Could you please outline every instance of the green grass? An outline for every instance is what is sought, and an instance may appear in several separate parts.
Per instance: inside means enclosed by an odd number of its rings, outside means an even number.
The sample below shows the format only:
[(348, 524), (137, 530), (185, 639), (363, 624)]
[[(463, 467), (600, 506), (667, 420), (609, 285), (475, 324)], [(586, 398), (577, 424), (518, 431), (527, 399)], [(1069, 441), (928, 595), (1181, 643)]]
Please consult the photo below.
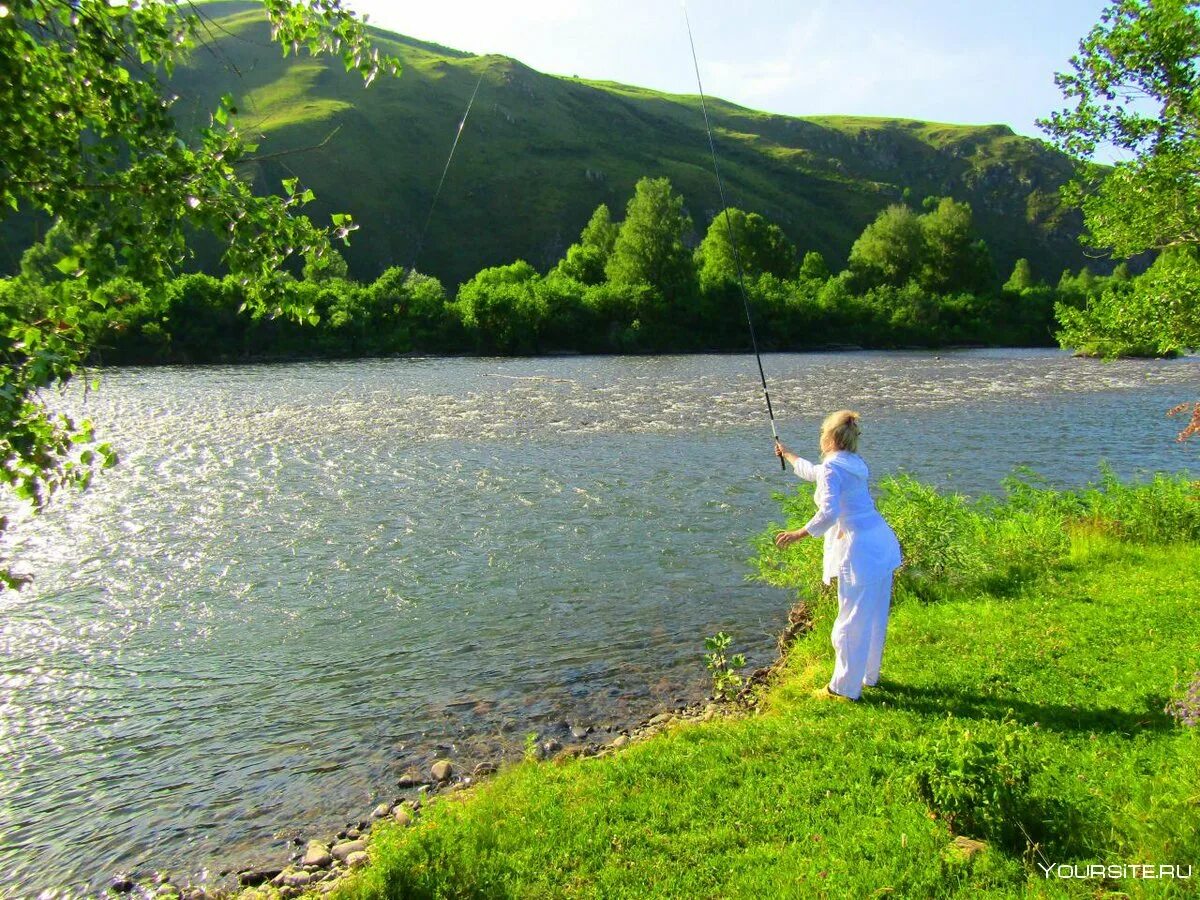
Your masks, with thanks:
[(265, 135), (275, 130), (303, 124), (313, 124), (333, 117), (341, 111), (352, 108), (351, 104), (340, 100), (313, 96), (313, 90), (321, 77), (326, 75), (328, 66), (323, 62), (310, 61), (292, 66), (285, 77), (247, 92), (243, 99), (246, 109), (259, 116), (256, 125)]
[[(1137, 896), (1186, 896), (1194, 881), (1046, 881), (1035, 863), (1200, 864), (1200, 738), (1165, 715), (1162, 707), (1200, 665), (1200, 546), (1137, 546), (1096, 531), (1078, 539), (1046, 574), (1003, 597), (973, 594), (930, 604), (902, 600), (893, 612), (882, 685), (856, 705), (815, 701), (809, 693), (829, 678), (831, 603), (819, 603), (815, 632), (798, 642), (758, 713), (682, 726), (609, 757), (563, 763), (517, 764), (475, 790), (434, 802), (414, 828), (376, 827), (370, 869), (337, 893), (338, 897), (928, 897), (1095, 896), (1111, 890)], [(956, 832), (988, 840), (989, 849), (969, 860), (950, 846)]]

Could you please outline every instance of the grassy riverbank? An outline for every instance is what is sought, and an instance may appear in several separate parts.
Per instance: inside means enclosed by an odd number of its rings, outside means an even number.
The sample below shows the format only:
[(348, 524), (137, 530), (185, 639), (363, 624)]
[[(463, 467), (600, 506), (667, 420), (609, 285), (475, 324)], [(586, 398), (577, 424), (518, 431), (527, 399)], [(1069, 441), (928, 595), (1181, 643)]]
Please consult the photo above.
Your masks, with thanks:
[[(602, 758), (515, 765), (482, 786), (431, 802), (411, 828), (377, 825), (370, 846), (371, 864), (334, 894), (341, 898), (501, 896), (691, 897), (1096, 895), (1108, 890), (1153, 897), (1191, 894), (1200, 877), (1200, 734), (1163, 712), (1200, 666), (1200, 552), (1195, 487), (1178, 480), (1135, 491), (1107, 492), (1113, 517), (1085, 516), (1059, 493), (1037, 497), (1040, 513), (1023, 517), (960, 503), (958, 525), (946, 525), (938, 546), (948, 554), (976, 516), (986, 530), (1006, 533), (1018, 547), (1023, 526), (1031, 553), (1050, 509), (1064, 510), (1056, 554), (1043, 553), (1036, 571), (1018, 566), (1008, 577), (962, 578), (980, 560), (945, 561), (935, 603), (918, 600), (922, 572), (910, 572), (893, 613), (882, 686), (854, 705), (813, 700), (809, 693), (829, 678), (832, 602), (818, 599), (814, 632), (799, 640), (754, 713), (670, 726), (654, 738)], [(1193, 879), (1046, 879), (1039, 863), (1191, 865)], [(811, 560), (804, 553), (762, 561), (779, 579), (811, 576)], [(1143, 522), (1141, 532), (1129, 530), (1149, 509), (1159, 518), (1175, 508), (1178, 541)], [(974, 853), (954, 847), (956, 835), (981, 839), (987, 848)], [(897, 517), (896, 485), (885, 491)]]

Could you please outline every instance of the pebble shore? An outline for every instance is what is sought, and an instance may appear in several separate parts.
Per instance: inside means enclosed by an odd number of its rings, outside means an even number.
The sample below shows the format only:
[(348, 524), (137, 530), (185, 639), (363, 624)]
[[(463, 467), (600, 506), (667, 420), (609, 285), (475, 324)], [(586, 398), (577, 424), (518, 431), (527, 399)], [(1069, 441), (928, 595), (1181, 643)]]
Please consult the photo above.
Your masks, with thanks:
[[(389, 801), (376, 804), (366, 817), (350, 824), (334, 835), (294, 840), (296, 848), (288, 861), (220, 873), (230, 883), (219, 887), (178, 884), (170, 875), (159, 873), (149, 880), (119, 873), (109, 884), (110, 895), (181, 900), (225, 900), (232, 897), (290, 900), (308, 892), (330, 893), (345, 875), (369, 862), (371, 826), (385, 819), (405, 828), (419, 822), (422, 808), (433, 796), (463, 791), (497, 771), (502, 761), (479, 763), (468, 773), (458, 771), (450, 758), (434, 760), (427, 769), (407, 768), (396, 781), (397, 791)], [(747, 677), (740, 696), (731, 702), (714, 698), (659, 712), (631, 728), (577, 723), (565, 725), (566, 744), (552, 737), (541, 737), (528, 749), (542, 762), (608, 755), (677, 723), (704, 721), (756, 706), (759, 691), (781, 664), (793, 639), (811, 627), (811, 617), (802, 603), (792, 610), (787, 627), (778, 640), (780, 656), (775, 665), (758, 669)]]

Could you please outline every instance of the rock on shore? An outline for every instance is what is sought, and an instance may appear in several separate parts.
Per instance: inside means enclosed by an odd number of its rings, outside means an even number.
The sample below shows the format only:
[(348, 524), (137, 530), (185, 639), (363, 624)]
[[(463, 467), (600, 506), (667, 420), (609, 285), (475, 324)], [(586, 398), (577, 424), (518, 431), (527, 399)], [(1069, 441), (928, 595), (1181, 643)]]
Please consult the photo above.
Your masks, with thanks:
[(333, 861), (328, 846), (318, 840), (313, 840), (308, 843), (302, 862), (305, 867), (310, 867), (323, 868), (329, 865)]

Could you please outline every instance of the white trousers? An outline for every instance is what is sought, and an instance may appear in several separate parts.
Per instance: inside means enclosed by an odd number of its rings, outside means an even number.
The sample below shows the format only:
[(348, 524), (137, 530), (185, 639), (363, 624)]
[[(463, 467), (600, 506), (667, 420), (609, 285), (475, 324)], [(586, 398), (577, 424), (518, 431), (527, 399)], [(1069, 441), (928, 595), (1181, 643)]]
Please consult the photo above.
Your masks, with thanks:
[(843, 579), (838, 577), (838, 593), (839, 613), (832, 629), (832, 643), (835, 649), (835, 666), (829, 689), (834, 693), (853, 699), (859, 699), (864, 685), (873, 685), (878, 682), (889, 612), (893, 577), (892, 571), (884, 575), (868, 578), (859, 578), (854, 585), (843, 585)]

